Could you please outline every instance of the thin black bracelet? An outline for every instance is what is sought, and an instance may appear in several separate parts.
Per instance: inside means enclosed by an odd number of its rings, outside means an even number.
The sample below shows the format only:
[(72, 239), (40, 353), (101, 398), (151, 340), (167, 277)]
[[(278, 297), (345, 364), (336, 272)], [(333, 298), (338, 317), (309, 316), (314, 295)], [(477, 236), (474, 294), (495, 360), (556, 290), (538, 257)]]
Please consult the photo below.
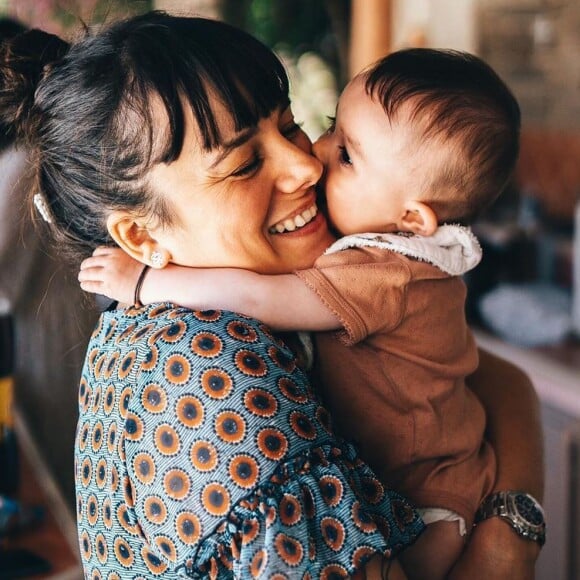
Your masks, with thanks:
[(140, 300), (140, 293), (142, 286), (144, 280), (146, 275), (150, 268), (150, 265), (145, 264), (142, 270), (136, 283), (134, 294), (134, 306), (137, 308), (141, 308), (143, 305)]

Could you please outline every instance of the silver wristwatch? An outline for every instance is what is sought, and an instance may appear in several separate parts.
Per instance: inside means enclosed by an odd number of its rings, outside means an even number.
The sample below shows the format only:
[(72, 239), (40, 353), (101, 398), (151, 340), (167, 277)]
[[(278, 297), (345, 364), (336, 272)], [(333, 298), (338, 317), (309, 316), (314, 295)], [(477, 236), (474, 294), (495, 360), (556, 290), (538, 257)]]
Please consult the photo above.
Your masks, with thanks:
[(545, 543), (545, 528), (546, 528), (544, 511), (538, 501), (532, 495), (519, 491), (500, 491), (487, 496), (481, 504), (475, 516), (475, 524), (494, 516), (504, 519), (522, 537), (535, 541), (541, 546)]

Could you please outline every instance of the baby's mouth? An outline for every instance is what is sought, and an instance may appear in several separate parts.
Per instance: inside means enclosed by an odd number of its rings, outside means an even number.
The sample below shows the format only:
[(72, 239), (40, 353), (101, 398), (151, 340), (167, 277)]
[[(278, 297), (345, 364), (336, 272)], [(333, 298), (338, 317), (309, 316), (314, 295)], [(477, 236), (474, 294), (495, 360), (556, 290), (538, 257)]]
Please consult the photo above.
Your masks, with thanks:
[(287, 218), (284, 220), (277, 223), (269, 228), (269, 233), (272, 234), (290, 232), (297, 230), (303, 227), (314, 219), (318, 212), (317, 206), (315, 203), (307, 209), (292, 218)]

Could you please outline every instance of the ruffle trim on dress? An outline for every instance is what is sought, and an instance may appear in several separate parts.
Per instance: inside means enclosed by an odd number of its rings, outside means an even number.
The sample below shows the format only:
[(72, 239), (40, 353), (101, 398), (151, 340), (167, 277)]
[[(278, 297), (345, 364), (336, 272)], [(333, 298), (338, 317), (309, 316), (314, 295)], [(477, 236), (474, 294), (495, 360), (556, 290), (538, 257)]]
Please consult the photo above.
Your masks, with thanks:
[(312, 449), (279, 465), (270, 479), (234, 506), (222, 524), (200, 543), (195, 555), (186, 562), (180, 571), (192, 579), (255, 578), (275, 580), (305, 578), (348, 578), (376, 554), (390, 558), (414, 542), (425, 526), (417, 513), (401, 495), (385, 488), (366, 464), (360, 460), (351, 444), (345, 444), (341, 447), (326, 445)]

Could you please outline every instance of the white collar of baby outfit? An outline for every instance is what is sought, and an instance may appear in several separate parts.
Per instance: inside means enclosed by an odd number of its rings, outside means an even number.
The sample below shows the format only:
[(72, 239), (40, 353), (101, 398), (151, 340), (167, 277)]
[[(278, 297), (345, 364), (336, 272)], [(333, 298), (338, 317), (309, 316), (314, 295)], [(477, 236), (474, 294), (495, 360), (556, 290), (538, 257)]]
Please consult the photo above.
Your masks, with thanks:
[(326, 250), (325, 254), (330, 254), (350, 248), (374, 247), (391, 251), (422, 261), (430, 263), (452, 276), (459, 276), (474, 268), (480, 262), (482, 253), (480, 244), (470, 228), (458, 225), (441, 225), (432, 236), (425, 237), (413, 234), (401, 233), (386, 234), (382, 233), (371, 233), (355, 234), (341, 238)]

